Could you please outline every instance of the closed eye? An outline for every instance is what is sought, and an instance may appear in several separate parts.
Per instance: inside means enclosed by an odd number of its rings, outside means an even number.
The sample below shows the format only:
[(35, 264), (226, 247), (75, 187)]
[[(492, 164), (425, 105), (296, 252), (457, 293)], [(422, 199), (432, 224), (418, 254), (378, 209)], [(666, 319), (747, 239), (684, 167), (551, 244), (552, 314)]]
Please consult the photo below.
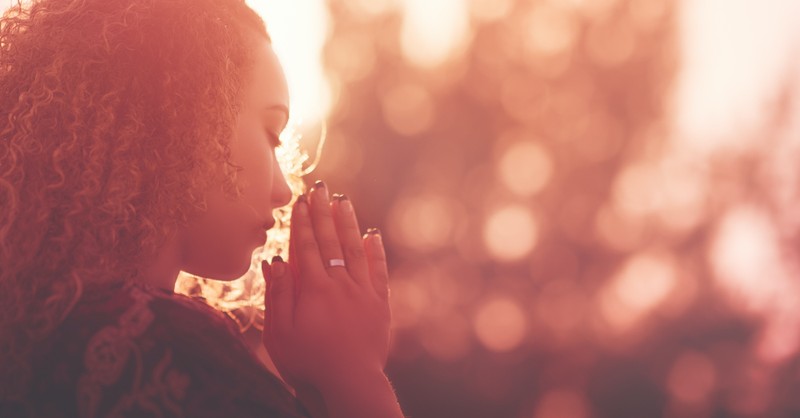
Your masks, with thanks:
[(270, 145), (274, 148), (281, 146), (281, 142), (278, 135), (268, 130), (267, 134), (270, 140)]

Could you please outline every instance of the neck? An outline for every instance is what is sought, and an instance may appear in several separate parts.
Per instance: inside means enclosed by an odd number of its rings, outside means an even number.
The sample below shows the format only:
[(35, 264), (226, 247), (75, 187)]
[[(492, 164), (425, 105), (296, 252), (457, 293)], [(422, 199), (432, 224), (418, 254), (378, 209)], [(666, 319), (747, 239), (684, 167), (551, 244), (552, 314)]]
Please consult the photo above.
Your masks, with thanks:
[(141, 269), (141, 273), (135, 280), (145, 283), (151, 286), (164, 289), (171, 292), (174, 291), (175, 284), (180, 271), (181, 259), (181, 254), (179, 240), (174, 235), (155, 253), (155, 257)]

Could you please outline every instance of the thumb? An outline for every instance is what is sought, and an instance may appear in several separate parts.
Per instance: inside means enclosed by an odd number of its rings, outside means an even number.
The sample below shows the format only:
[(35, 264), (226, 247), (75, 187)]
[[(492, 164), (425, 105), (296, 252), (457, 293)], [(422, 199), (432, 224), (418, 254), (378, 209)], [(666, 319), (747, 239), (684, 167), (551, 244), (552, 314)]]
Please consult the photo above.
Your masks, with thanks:
[[(294, 300), (294, 288), (291, 271), (280, 256), (274, 256), (268, 270), (268, 285), (265, 302), (265, 312), (269, 312), (269, 326), (271, 330), (280, 332), (280, 330), (290, 328), (293, 322)], [(267, 319), (265, 313), (265, 328)]]

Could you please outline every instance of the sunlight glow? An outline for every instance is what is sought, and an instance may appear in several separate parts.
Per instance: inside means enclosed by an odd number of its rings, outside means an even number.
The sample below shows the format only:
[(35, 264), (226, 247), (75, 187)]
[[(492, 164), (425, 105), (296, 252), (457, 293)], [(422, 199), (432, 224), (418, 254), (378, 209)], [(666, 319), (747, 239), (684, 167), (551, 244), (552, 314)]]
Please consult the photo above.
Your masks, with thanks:
[(322, 121), (327, 115), (331, 106), (331, 89), (325, 77), (324, 68), (322, 61), (322, 49), (328, 35), (329, 13), (323, 2), (312, 0), (298, 0), (290, 2), (274, 0), (247, 0), (248, 5), (260, 14), (265, 21), (273, 42), (273, 46), (285, 70), (291, 98), (292, 121), (296, 124), (312, 126)]
[(779, 249), (776, 245), (776, 230), (766, 213), (753, 207), (741, 206), (730, 211), (720, 222), (709, 256), (716, 278), (723, 289), (738, 301), (744, 302), (740, 307), (750, 310), (760, 311), (768, 308), (785, 292), (786, 278), (784, 272), (780, 271), (781, 263)]
[[(291, 97), (291, 117), (287, 129), (280, 135), (283, 145), (276, 149), (276, 157), (295, 197), (306, 190), (302, 176), (312, 169), (304, 164), (308, 159), (308, 155), (300, 145), (302, 136), (299, 132), (308, 126), (323, 122), (330, 108), (330, 90), (325, 79), (321, 58), (322, 50), (327, 34), (326, 29), (328, 14), (322, 3), (309, 0), (286, 3), (269, 0), (252, 0), (247, 3), (264, 18), (273, 43), (273, 47), (280, 60), (287, 78)], [(253, 252), (250, 269), (239, 279), (227, 283), (209, 279), (196, 277), (181, 271), (176, 282), (175, 292), (202, 296), (209, 305), (229, 313), (237, 322), (242, 330), (254, 326), (259, 329), (263, 324), (265, 283), (262, 277), (260, 261), (276, 254), (286, 255), (289, 237), (288, 223), (291, 215), (289, 207), (275, 209), (276, 226), (269, 231), (264, 246)]]
[(404, 14), (401, 38), (402, 51), (410, 63), (425, 68), (432, 68), (443, 64), (465, 48), (468, 42), (469, 30), (469, 17), (466, 2), (459, 0), (405, 0), (403, 4)]
[(791, 75), (793, 61), (800, 47), (800, 26), (795, 21), (800, 12), (800, 2), (793, 0), (777, 0), (758, 2), (746, 0), (683, 0), (680, 8), (680, 60), (683, 64), (678, 72), (673, 106), (678, 133), (676, 140), (682, 148), (708, 153), (726, 149), (742, 152), (753, 149), (761, 143), (762, 136), (755, 134), (762, 124), (772, 122), (765, 119), (772, 110), (770, 104), (776, 99), (782, 85)]

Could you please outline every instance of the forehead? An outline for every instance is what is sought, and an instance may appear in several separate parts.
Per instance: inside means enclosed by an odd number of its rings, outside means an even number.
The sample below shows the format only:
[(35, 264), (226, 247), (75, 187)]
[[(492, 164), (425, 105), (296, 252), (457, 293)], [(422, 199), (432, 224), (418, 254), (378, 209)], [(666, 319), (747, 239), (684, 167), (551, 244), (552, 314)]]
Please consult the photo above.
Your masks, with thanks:
[(248, 80), (250, 81), (244, 86), (245, 94), (248, 98), (250, 103), (259, 107), (277, 105), (283, 105), (289, 108), (289, 95), (288, 88), (284, 73), (277, 56), (275, 54), (269, 41), (263, 40), (258, 43), (255, 48), (254, 61)]

